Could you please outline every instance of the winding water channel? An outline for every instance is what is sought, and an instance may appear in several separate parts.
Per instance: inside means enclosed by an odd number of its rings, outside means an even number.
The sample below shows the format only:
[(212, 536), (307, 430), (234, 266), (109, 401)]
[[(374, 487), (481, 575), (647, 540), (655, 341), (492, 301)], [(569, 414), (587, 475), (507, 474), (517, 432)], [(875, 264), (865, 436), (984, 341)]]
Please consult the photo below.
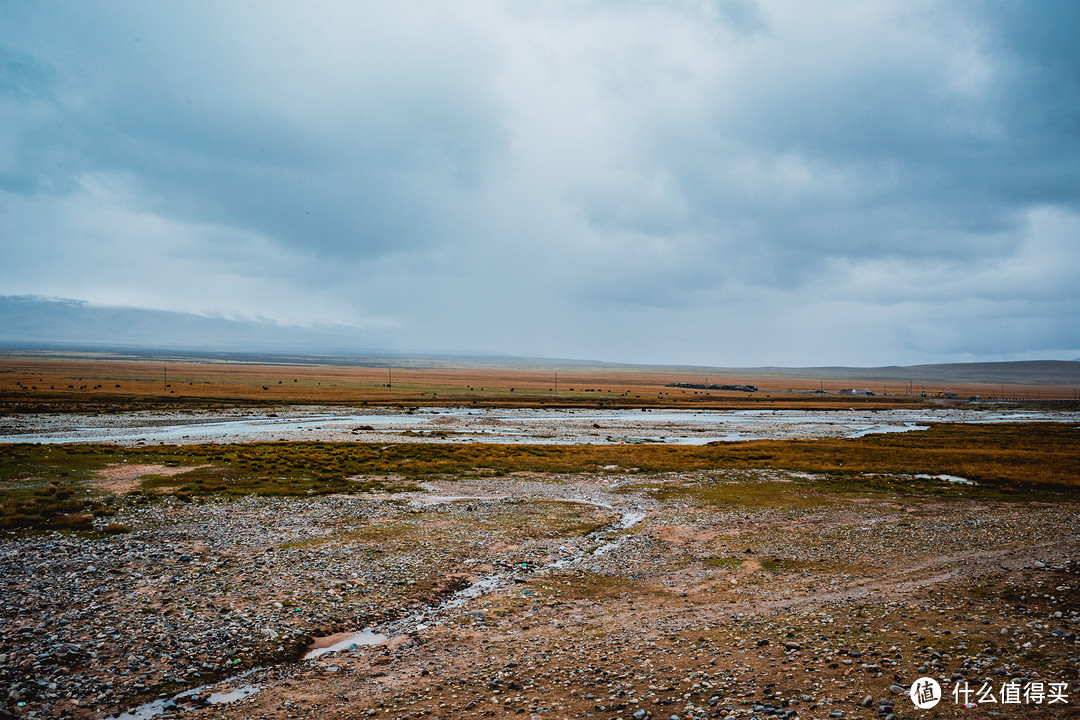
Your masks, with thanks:
[[(468, 602), (506, 585), (556, 569), (571, 567), (590, 557), (599, 556), (616, 548), (622, 541), (617, 533), (632, 527), (645, 518), (645, 513), (637, 509), (620, 509), (609, 504), (583, 498), (572, 498), (559, 501), (593, 505), (620, 512), (620, 520), (589, 534), (584, 548), (545, 565), (516, 567), (511, 570), (492, 573), (478, 578), (447, 598), (431, 604), (407, 617), (386, 623), (335, 636), (335, 642), (325, 647), (313, 647), (303, 656), (302, 661), (311, 661), (330, 653), (383, 644), (391, 637), (421, 631), (430, 625), (445, 619)], [(198, 698), (194, 706), (232, 703), (257, 693), (264, 688), (259, 683), (246, 683), (248, 677), (271, 668), (263, 665), (217, 682), (189, 689), (168, 698), (160, 698), (119, 715), (109, 716), (121, 720), (148, 720), (167, 712), (178, 713), (186, 710), (185, 704)], [(445, 497), (433, 496), (426, 501), (491, 500), (497, 498), (464, 496)]]
[(239, 412), (200, 414), (139, 412), (104, 415), (33, 415), (10, 418), (0, 429), (0, 443), (61, 443), (178, 444), (215, 442), (296, 441), (466, 442), (565, 444), (580, 443), (603, 444), (640, 443), (701, 444), (712, 442), (799, 438), (854, 438), (871, 434), (916, 431), (935, 423), (983, 423), (1051, 421), (1080, 422), (1080, 412), (932, 408), (912, 409), (808, 411), (800, 410), (757, 410), (711, 411), (599, 409), (499, 409), (431, 408), (412, 410), (387, 409), (358, 413), (319, 407), (296, 409), (278, 413)]

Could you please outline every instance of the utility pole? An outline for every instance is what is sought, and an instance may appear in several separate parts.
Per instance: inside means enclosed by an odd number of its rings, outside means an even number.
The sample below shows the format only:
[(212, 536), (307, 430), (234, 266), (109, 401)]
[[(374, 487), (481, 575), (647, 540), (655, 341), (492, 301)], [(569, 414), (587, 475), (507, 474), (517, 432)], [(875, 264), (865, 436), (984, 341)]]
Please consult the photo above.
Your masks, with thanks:
[(387, 387), (391, 389), (392, 389), (392, 368), (388, 368), (388, 380)]
[(167, 364), (163, 366), (164, 373), (163, 386), (163, 392), (167, 392), (168, 383), (167, 382)]

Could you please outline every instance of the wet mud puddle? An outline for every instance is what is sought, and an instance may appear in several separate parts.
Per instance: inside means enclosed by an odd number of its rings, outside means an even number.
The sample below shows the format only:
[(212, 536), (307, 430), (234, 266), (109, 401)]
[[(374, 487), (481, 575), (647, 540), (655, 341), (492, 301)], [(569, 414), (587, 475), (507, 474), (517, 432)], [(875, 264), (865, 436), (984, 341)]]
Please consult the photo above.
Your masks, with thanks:
[[(168, 712), (174, 713), (206, 705), (224, 704), (237, 701), (254, 694), (262, 689), (262, 685), (241, 683), (247, 678), (264, 668), (254, 668), (222, 681), (190, 689), (177, 694), (170, 698), (161, 698), (116, 716), (109, 716), (122, 720), (146, 720)], [(217, 692), (207, 692), (215, 688)]]

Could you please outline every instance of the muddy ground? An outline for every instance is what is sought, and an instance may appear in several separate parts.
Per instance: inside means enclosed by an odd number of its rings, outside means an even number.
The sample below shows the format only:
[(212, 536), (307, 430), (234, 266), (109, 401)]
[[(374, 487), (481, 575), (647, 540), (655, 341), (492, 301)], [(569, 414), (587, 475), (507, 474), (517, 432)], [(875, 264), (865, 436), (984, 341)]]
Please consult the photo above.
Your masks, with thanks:
[[(956, 497), (830, 494), (786, 472), (723, 472), (654, 475), (517, 475), (432, 482), (420, 494), (180, 500), (118, 494), (111, 522), (131, 530), (111, 536), (9, 533), (0, 545), (0, 716), (102, 718), (154, 701), (163, 718), (614, 718), (797, 717), (801, 718), (1074, 717), (1080, 700), (1080, 648), (1075, 635), (1080, 607), (1080, 505)], [(300, 660), (322, 637), (368, 628), (387, 640)], [(906, 693), (917, 677), (938, 679), (946, 698), (933, 710), (917, 710)], [(126, 493), (139, 478), (117, 471), (102, 476), (100, 487)], [(1013, 679), (1027, 691), (1019, 703), (1004, 703), (1001, 686)], [(717, 496), (704, 491), (722, 483), (741, 483), (746, 497)], [(965, 683), (974, 692), (966, 709), (951, 694)], [(489, 587), (474, 598), (458, 594), (481, 579)]]

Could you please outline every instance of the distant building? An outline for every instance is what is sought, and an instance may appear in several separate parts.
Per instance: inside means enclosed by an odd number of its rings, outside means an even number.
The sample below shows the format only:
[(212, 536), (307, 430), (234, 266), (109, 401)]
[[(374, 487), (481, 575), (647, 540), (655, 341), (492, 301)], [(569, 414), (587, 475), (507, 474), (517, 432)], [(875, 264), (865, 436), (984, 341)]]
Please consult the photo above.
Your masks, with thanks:
[(664, 385), (667, 387), (674, 387), (686, 389), (709, 390), (719, 390), (748, 392), (757, 392), (759, 387), (752, 385), (725, 385), (697, 383), (675, 382)]

